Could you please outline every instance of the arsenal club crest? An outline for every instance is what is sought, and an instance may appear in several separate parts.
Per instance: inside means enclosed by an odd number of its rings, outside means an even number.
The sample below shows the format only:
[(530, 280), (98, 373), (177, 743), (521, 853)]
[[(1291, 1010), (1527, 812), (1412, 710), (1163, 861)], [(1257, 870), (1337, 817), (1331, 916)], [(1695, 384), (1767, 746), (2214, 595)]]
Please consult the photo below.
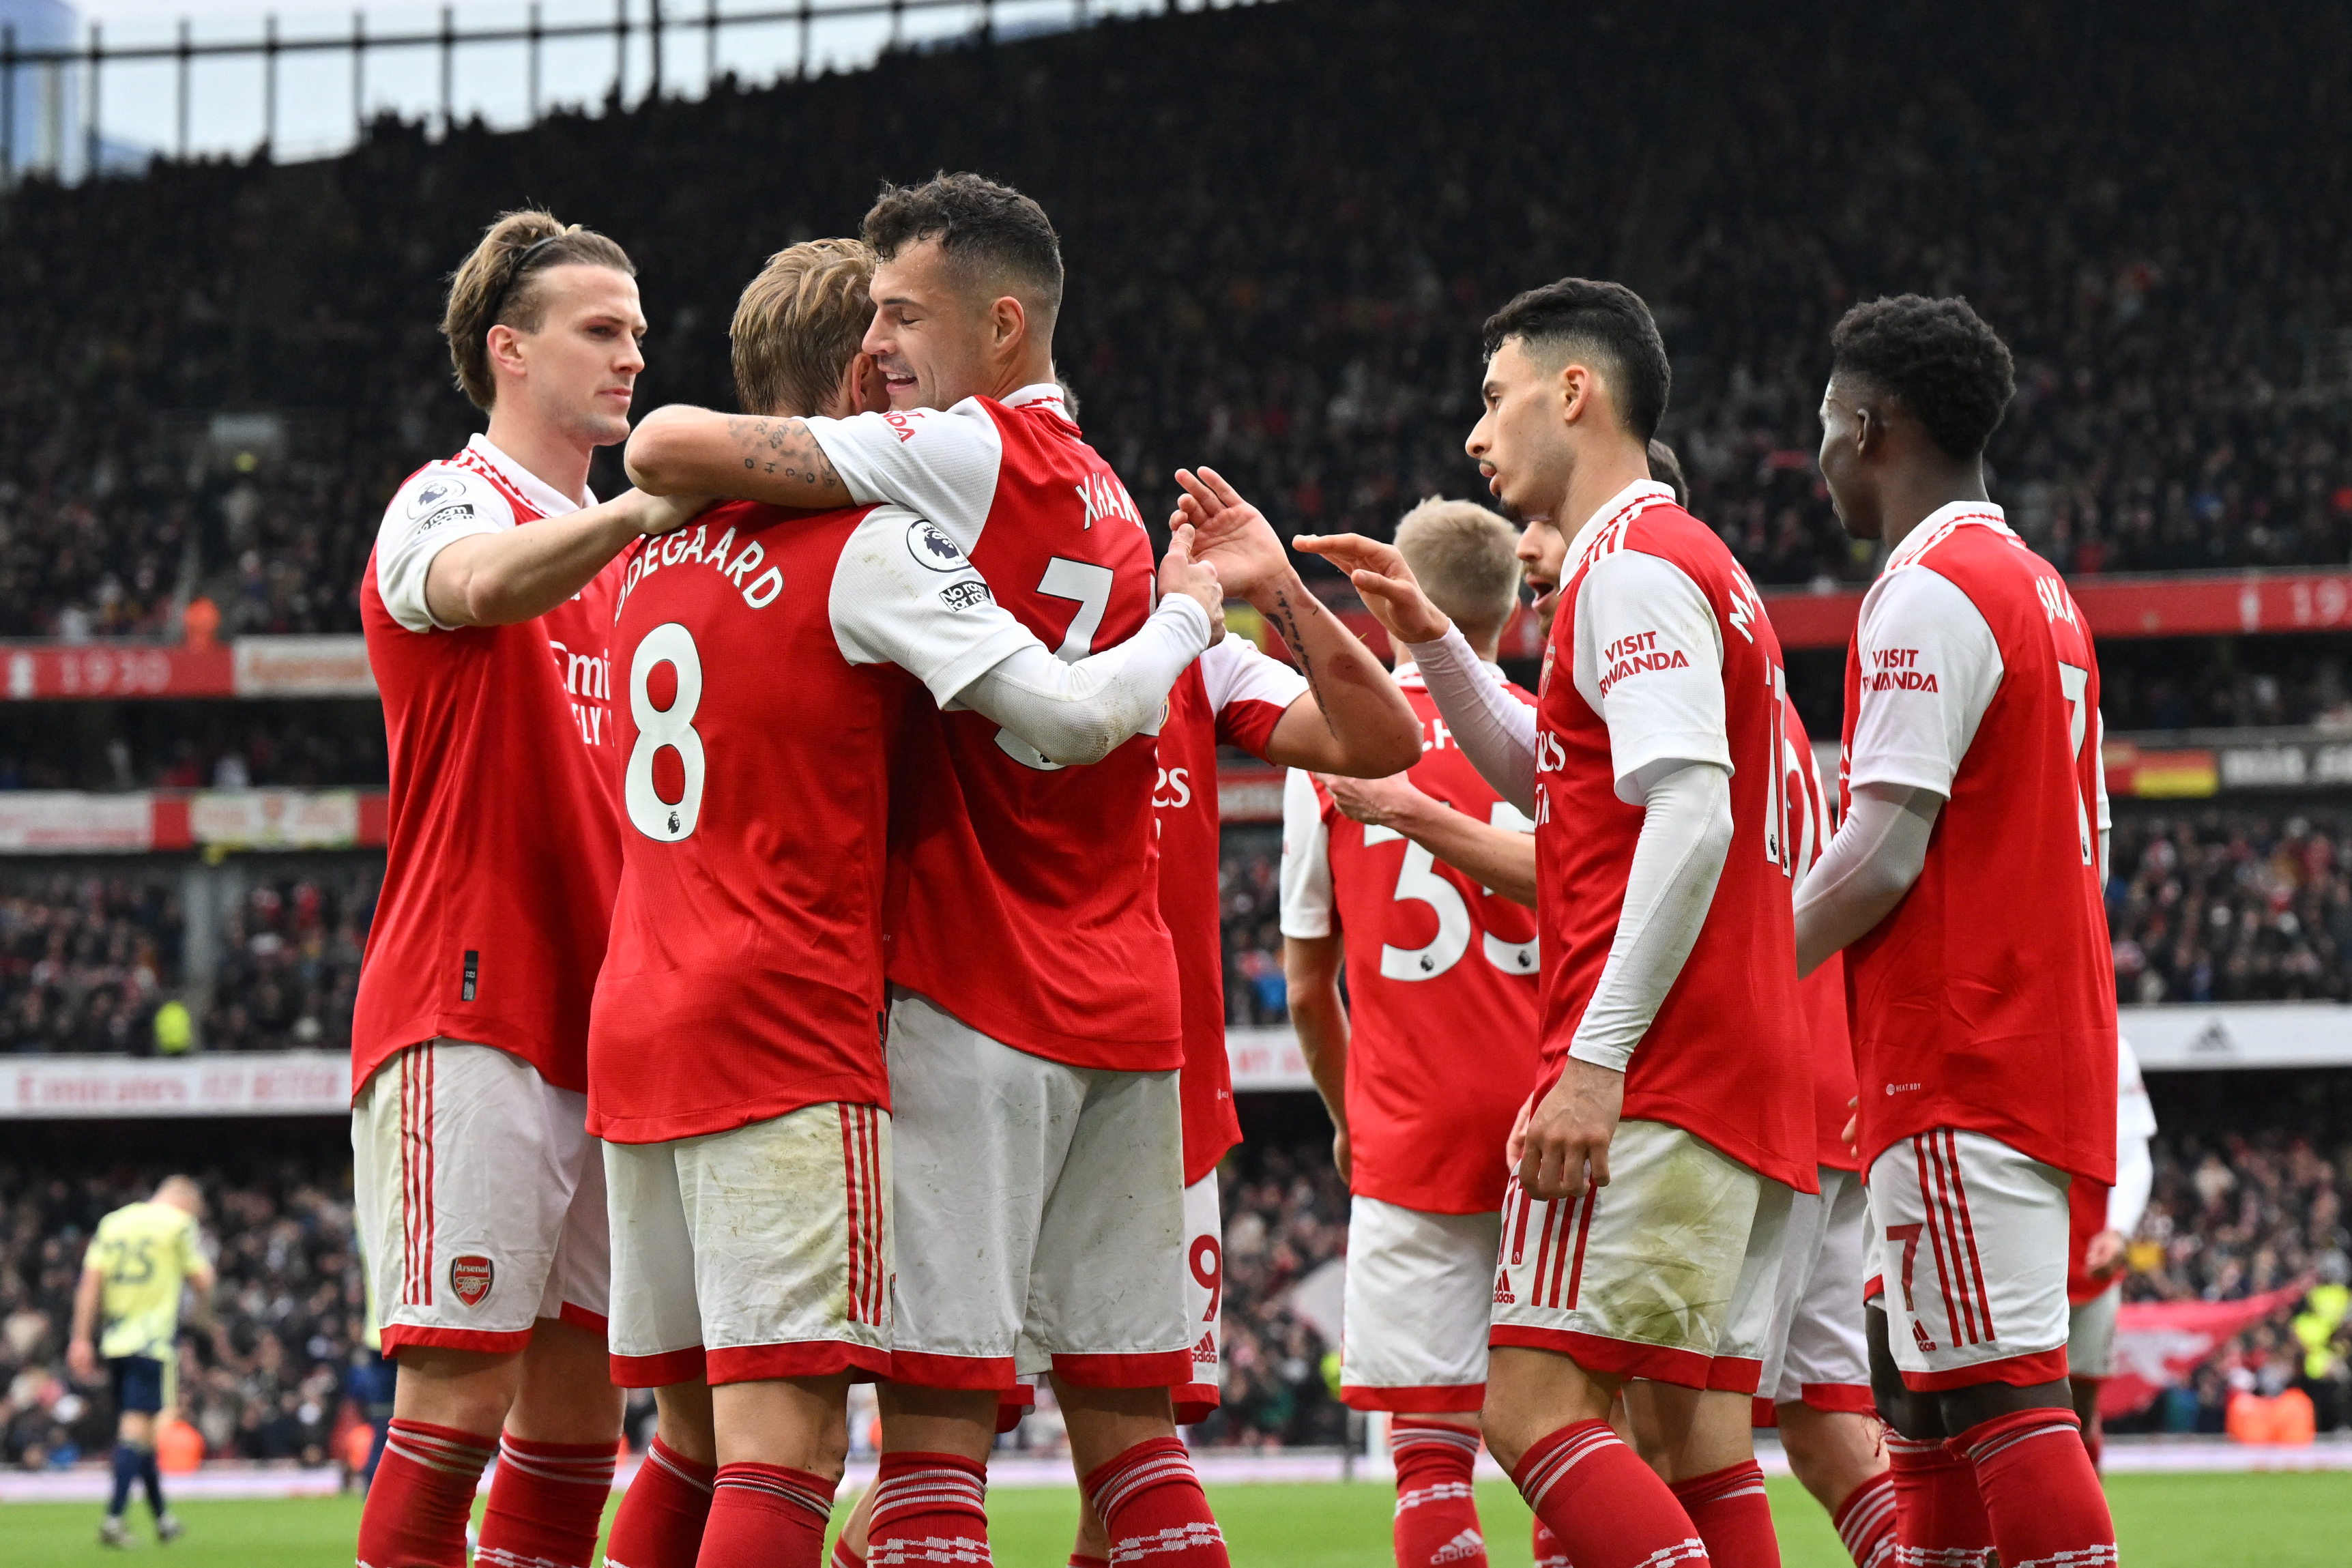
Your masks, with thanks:
[(482, 1255), (466, 1255), (453, 1258), (449, 1267), (449, 1284), (452, 1293), (467, 1308), (478, 1307), (493, 1289), (495, 1269), (492, 1260)]

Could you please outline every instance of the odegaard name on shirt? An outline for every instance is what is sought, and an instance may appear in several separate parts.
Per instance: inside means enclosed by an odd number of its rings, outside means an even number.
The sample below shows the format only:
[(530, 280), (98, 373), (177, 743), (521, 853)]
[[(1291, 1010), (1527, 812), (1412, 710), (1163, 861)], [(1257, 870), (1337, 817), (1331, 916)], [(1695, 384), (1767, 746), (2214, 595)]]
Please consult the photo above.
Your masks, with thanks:
[(763, 610), (781, 595), (784, 582), (780, 567), (772, 565), (752, 577), (765, 557), (764, 547), (756, 540), (747, 542), (740, 553), (732, 552), (737, 531), (731, 525), (715, 543), (707, 545), (707, 525), (697, 524), (689, 540), (683, 530), (664, 536), (657, 544), (649, 543), (631, 563), (620, 592), (619, 605), (624, 607), (635, 586), (657, 571), (695, 562), (715, 570), (733, 583), (750, 607)]

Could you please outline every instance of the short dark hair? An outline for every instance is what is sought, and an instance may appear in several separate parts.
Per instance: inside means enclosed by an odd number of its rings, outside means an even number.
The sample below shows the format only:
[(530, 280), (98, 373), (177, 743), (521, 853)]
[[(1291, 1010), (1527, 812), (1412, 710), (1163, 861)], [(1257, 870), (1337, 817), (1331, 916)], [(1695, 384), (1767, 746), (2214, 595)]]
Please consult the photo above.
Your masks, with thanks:
[(1677, 453), (1669, 444), (1654, 437), (1647, 443), (1648, 466), (1653, 481), (1665, 485), (1674, 491), (1676, 504), (1687, 510), (1689, 502), (1689, 489), (1683, 468)]
[(1832, 330), (1833, 375), (1854, 375), (1900, 401), (1944, 453), (1962, 461), (1979, 458), (2002, 418), (2014, 389), (2014, 364), (2009, 349), (1963, 297), (1935, 299), (1906, 293), (1858, 305), (1849, 310)]
[(936, 237), (949, 259), (989, 279), (1015, 281), (1036, 292), (1049, 311), (1058, 310), (1063, 291), (1064, 273), (1057, 234), (1039, 204), (1015, 190), (974, 174), (941, 172), (919, 186), (885, 185), (863, 223), (863, 237), (880, 261), (891, 261), (903, 247)]
[(1521, 293), (1486, 321), (1483, 335), (1484, 353), (1489, 360), (1510, 338), (1520, 338), (1533, 350), (1578, 352), (1601, 360), (1622, 422), (1629, 432), (1646, 443), (1654, 434), (1667, 406), (1672, 375), (1663, 340), (1650, 310), (1635, 291), (1614, 282), (1570, 278)]

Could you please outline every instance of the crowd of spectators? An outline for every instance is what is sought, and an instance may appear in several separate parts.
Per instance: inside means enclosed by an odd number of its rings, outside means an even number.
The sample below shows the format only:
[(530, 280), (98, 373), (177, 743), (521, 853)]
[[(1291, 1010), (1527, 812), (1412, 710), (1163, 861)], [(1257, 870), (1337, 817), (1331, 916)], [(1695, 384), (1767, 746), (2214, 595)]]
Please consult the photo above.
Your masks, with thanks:
[[(613, 234), (636, 257), (653, 331), (640, 401), (729, 401), (725, 327), (741, 283), (783, 242), (853, 228), (879, 180), (973, 166), (1038, 195), (1062, 227), (1072, 271), (1058, 355), (1097, 441), (1154, 516), (1177, 463), (1215, 462), (1286, 528), (1386, 530), (1422, 494), (1472, 489), (1460, 443), (1475, 415), (1478, 321), (1518, 288), (1570, 271), (1627, 278), (1655, 301), (1677, 368), (1668, 434), (1685, 451), (1697, 502), (1761, 582), (1855, 580), (1871, 564), (1838, 531), (1811, 463), (1829, 325), (1855, 300), (1906, 289), (1969, 294), (2018, 352), (2021, 395), (1992, 451), (1997, 495), (2034, 545), (2074, 573), (2345, 561), (2352, 531), (2352, 280), (2337, 262), (2352, 174), (2332, 132), (2352, 104), (2352, 16), (2306, 0), (2268, 7), (1834, 6), (1816, 0), (1763, 14), (1707, 0), (1586, 7), (1570, 25), (1540, 0), (1381, 7), (1300, 3), (1127, 21), (1010, 44), (889, 56), (874, 71), (551, 119), (522, 133), (378, 123), (351, 153), (314, 164), (156, 163), (141, 178), (19, 189), (0, 216), (0, 320), (19, 372), (0, 384), (0, 635), (159, 631), (187, 591), (215, 602), (224, 633), (355, 628), (354, 588), (383, 499), (418, 460), (455, 447), (473, 425), (435, 333), (444, 278), (493, 214), (529, 197)], [(1509, 38), (1515, 73), (1574, 89), (1520, 97), (1495, 124), (1495, 39)], [(1178, 100), (1148, 89), (1170, 79), (1199, 87)]]
[[(184, 1322), (178, 1383), (181, 1413), (201, 1436), (208, 1457), (327, 1463), (338, 1422), (349, 1422), (344, 1393), (355, 1353), (363, 1357), (364, 1300), (353, 1239), (347, 1163), (314, 1158), (228, 1176), (217, 1169), (198, 1173), (210, 1209), (204, 1226), (221, 1279), (206, 1315)], [(70, 1375), (64, 1356), (83, 1250), (99, 1219), (112, 1208), (150, 1195), (165, 1169), (69, 1174), (0, 1162), (0, 1464), (35, 1469), (104, 1454), (111, 1445), (114, 1412), (102, 1382), (84, 1385)]]
[(1249, 1447), (1290, 1447), (1342, 1442), (1347, 1433), (1346, 1411), (1336, 1399), (1338, 1342), (1316, 1323), (1336, 1316), (1338, 1292), (1327, 1275), (1315, 1310), (1302, 1307), (1292, 1293), (1347, 1250), (1349, 1194), (1332, 1164), (1326, 1133), (1299, 1143), (1243, 1144), (1219, 1171), (1224, 1229), (1221, 1279), (1223, 1343), (1223, 1406), (1191, 1436), (1196, 1443)]
[[(382, 873), (381, 860), (362, 858), (313, 863), (304, 869), (210, 879), (195, 884), (203, 896), (215, 900), (207, 964), (192, 963), (184, 872), (162, 867), (111, 874), (85, 870), (26, 873), (0, 879), (0, 1052), (166, 1054), (194, 1044), (206, 1049), (347, 1049), (360, 963)], [(174, 1003), (202, 1017), (191, 1039), (157, 1025), (158, 1012)]]
[(172, 880), (155, 874), (59, 873), (13, 879), (15, 885), (0, 885), (0, 1051), (130, 1052), (151, 1042), (153, 1013), (182, 978), (184, 923), (176, 889)]
[(2341, 808), (2258, 809), (2209, 806), (2172, 812), (2120, 811), (2111, 837), (2108, 907), (2119, 999), (2125, 1003), (2346, 1000), (2352, 992), (2352, 843), (2346, 838), (2352, 821)]

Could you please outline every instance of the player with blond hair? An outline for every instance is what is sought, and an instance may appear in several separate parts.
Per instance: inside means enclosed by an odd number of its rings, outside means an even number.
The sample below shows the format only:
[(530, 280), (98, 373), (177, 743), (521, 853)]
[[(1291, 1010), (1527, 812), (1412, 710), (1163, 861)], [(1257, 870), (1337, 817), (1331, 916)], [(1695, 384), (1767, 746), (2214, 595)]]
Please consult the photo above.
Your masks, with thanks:
[(609, 1488), (622, 1407), (605, 1374), (607, 1248), (602, 1160), (585, 1130), (587, 1013), (620, 863), (613, 803), (609, 661), (615, 556), (636, 537), (677, 526), (695, 506), (633, 492), (601, 505), (586, 488), (593, 451), (625, 439), (646, 326), (631, 263), (616, 243), (536, 210), (501, 216), (452, 279), (443, 326), (461, 388), (489, 418), (459, 453), (419, 468), (391, 500), (359, 591), (370, 662), (383, 699), (391, 777), (386, 871), (359, 984), (352, 1034), (355, 1210), (388, 1353), (399, 1363), (394, 1416), (361, 1523), (357, 1559), (371, 1568), (461, 1567), (477, 1479), (495, 1450), (501, 1454), (475, 1561), (497, 1568), (586, 1568)]

